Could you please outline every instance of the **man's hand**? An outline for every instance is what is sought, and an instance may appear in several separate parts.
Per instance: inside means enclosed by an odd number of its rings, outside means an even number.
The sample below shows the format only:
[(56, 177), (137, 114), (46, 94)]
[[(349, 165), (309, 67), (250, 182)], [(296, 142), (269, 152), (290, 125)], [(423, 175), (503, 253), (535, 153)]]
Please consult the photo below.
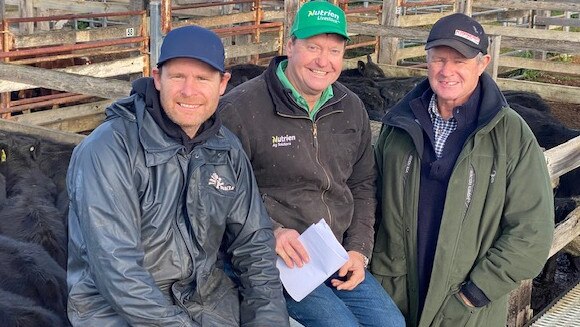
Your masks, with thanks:
[(331, 284), (339, 290), (352, 290), (365, 279), (364, 257), (361, 253), (354, 251), (348, 251), (349, 260), (339, 269), (338, 275), (341, 277), (347, 277), (345, 281), (337, 279), (332, 279)]
[(280, 227), (273, 232), (276, 239), (276, 246), (275, 251), (282, 259), (288, 267), (293, 268), (295, 263), (299, 268), (309, 261), (308, 253), (298, 238), (300, 234), (296, 230)]
[(459, 296), (466, 306), (471, 307), (475, 307), (469, 299), (468, 299), (460, 290), (458, 294)]

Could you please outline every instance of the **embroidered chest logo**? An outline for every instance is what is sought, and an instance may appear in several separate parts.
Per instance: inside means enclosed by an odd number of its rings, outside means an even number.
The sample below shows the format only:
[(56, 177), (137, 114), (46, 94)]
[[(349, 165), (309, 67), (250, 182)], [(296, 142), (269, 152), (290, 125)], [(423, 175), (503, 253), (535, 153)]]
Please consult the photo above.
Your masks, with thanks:
[(216, 189), (224, 191), (232, 191), (234, 190), (234, 186), (230, 185), (226, 185), (222, 180), (223, 179), (216, 174), (215, 172), (211, 174), (208, 185), (213, 185)]
[(292, 135), (293, 136), (286, 135), (284, 136), (272, 136), (272, 146), (273, 148), (289, 146), (292, 145), (292, 141), (296, 141), (296, 136)]

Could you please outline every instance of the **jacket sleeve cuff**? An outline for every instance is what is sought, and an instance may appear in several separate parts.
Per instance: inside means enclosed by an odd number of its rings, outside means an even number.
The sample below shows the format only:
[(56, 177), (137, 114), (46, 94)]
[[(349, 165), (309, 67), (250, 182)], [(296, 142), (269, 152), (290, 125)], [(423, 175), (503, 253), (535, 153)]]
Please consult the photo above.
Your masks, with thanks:
[(472, 281), (468, 281), (462, 285), (460, 290), (467, 299), (476, 307), (482, 307), (486, 305), (490, 302), (489, 298), (485, 295), (481, 289), (475, 285)]
[(365, 247), (363, 246), (359, 246), (351, 244), (343, 244), (343, 246), (347, 252), (350, 251), (355, 251), (360, 253), (366, 257), (370, 259), (372, 255), (372, 248)]
[(276, 231), (279, 228), (283, 228), (284, 226), (273, 219), (271, 217), (270, 220), (272, 224), (272, 231)]

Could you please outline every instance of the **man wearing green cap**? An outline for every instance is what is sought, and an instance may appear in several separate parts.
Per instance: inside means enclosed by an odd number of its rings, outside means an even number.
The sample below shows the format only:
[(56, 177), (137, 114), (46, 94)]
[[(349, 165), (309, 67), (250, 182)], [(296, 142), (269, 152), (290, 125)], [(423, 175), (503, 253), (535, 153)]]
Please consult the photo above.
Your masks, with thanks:
[(297, 238), (306, 228), (324, 218), (336, 237), (348, 252), (349, 259), (337, 272), (298, 303), (286, 295), (288, 311), (291, 317), (307, 326), (404, 326), (403, 317), (389, 296), (366, 269), (373, 245), (376, 202), (375, 197), (376, 172), (371, 142), (371, 132), (368, 117), (361, 101), (355, 94), (336, 81), (341, 73), (346, 42), (348, 38), (345, 14), (341, 9), (325, 1), (312, 1), (304, 4), (297, 13), (286, 48), (287, 56), (275, 57), (263, 74), (235, 88), (220, 100), (220, 113), (226, 126), (237, 135), (250, 159), (264, 203), (273, 222), (277, 253), (288, 267), (309, 265), (309, 254)]

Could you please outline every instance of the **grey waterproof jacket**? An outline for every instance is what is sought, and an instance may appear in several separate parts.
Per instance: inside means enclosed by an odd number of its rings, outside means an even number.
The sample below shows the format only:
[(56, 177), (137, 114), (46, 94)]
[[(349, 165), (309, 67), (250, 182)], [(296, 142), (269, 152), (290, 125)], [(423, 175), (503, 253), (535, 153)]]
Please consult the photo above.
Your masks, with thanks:
[[(187, 153), (183, 145), (170, 138), (159, 128), (146, 109), (143, 97), (135, 94), (114, 104), (107, 109), (107, 120), (74, 150), (67, 178), (71, 203), (69, 217), (68, 316), (74, 326), (239, 326), (287, 326), (289, 322), (278, 271), (275, 266), (274, 239), (269, 219), (261, 201), (249, 162), (235, 136), (224, 127), (202, 144)], [(241, 283), (239, 289), (216, 265), (220, 247), (231, 256), (234, 269), (239, 275)]]

